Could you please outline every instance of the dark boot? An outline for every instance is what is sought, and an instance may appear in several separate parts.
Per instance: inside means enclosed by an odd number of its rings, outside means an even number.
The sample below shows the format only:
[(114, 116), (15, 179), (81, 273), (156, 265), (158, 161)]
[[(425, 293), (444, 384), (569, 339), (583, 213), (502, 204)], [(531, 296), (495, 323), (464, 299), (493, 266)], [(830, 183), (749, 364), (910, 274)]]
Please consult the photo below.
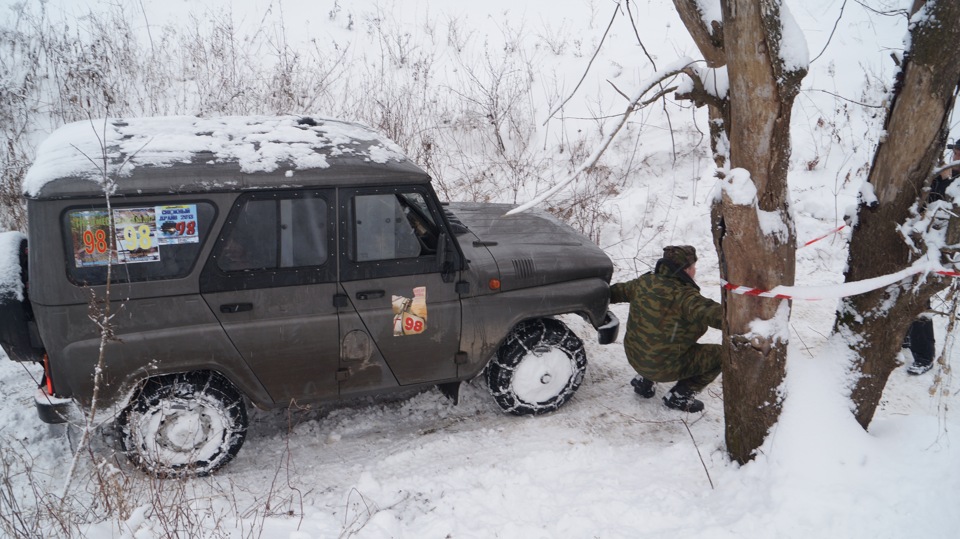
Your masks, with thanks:
[(696, 413), (704, 410), (704, 403), (694, 398), (695, 392), (684, 386), (678, 383), (667, 395), (663, 397), (664, 404), (669, 408), (690, 413)]
[(638, 374), (630, 383), (634, 387), (634, 391), (643, 398), (649, 399), (655, 396), (655, 383), (651, 380), (646, 379)]
[(933, 359), (929, 358), (915, 357), (912, 365), (907, 368), (907, 373), (913, 375), (917, 375), (924, 374), (933, 368)]
[(921, 316), (912, 323), (908, 332), (906, 340), (913, 359), (913, 364), (906, 369), (908, 373), (914, 375), (920, 375), (930, 370), (933, 366), (933, 359), (936, 354), (936, 349), (934, 329), (932, 320), (925, 316)]

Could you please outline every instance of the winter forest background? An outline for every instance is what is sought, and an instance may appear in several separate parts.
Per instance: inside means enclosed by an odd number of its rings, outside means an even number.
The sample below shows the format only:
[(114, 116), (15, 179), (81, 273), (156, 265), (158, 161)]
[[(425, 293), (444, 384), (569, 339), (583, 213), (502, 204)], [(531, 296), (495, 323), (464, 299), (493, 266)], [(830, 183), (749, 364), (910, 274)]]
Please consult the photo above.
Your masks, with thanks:
[[(753, 462), (738, 466), (725, 455), (722, 379), (705, 391), (706, 414), (687, 417), (633, 396), (621, 345), (596, 346), (589, 325), (568, 321), (587, 342), (590, 365), (585, 382), (570, 404), (548, 417), (521, 419), (500, 415), (480, 380), (469, 384), (456, 408), (435, 390), (396, 402), (332, 409), (257, 413), (239, 458), (210, 479), (163, 481), (146, 477), (116, 455), (108, 432), (99, 438), (66, 497), (62, 490), (77, 430), (45, 426), (37, 420), (32, 401), (36, 368), (0, 361), (0, 533), (12, 536), (131, 537), (664, 537), (955, 537), (960, 531), (960, 451), (951, 439), (956, 386), (949, 364), (958, 356), (948, 335), (946, 292), (933, 300), (939, 351), (945, 347), (944, 362), (922, 378), (894, 371), (868, 433), (853, 422), (843, 353), (828, 342), (837, 305), (835, 299), (794, 302), (782, 415)], [(0, 227), (24, 230), (20, 183), (42, 138), (66, 122), (109, 116), (307, 114), (362, 122), (388, 135), (431, 175), (441, 199), (523, 203), (552, 187), (586, 161), (619, 121), (636, 89), (676, 59), (701, 57), (669, 0), (490, 0), (478, 4), (431, 1), (262, 0), (0, 1), (0, 129), (3, 137)], [(839, 231), (870, 170), (905, 41), (909, 2), (894, 0), (785, 2), (805, 37), (810, 66), (793, 109), (789, 185), (798, 243), (827, 236), (797, 251), (797, 286), (814, 287), (843, 282), (849, 226)], [(706, 110), (672, 98), (680, 78), (662, 83), (663, 95), (634, 113), (597, 164), (540, 206), (562, 218), (603, 247), (615, 262), (617, 281), (649, 271), (665, 245), (688, 242), (699, 249), (698, 280), (706, 296), (720, 299), (720, 280), (710, 226), (710, 205), (717, 188)]]

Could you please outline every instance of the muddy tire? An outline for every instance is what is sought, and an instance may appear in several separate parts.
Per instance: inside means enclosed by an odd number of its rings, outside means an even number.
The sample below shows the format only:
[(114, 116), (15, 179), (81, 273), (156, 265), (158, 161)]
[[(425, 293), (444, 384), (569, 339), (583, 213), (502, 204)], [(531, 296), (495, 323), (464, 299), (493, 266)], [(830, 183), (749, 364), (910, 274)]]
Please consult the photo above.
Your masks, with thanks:
[(491, 393), (500, 407), (506, 412), (516, 415), (537, 415), (555, 411), (572, 397), (582, 382), (587, 363), (582, 341), (560, 321), (552, 319), (538, 319), (522, 322), (512, 332), (498, 350), (496, 356), (486, 368), (486, 379)]
[(122, 448), (132, 462), (146, 472), (159, 477), (184, 477), (208, 475), (232, 460), (244, 442), (247, 426), (247, 414), (241, 394), (227, 379), (217, 373), (195, 372), (163, 376), (149, 379), (118, 419), (119, 435)]

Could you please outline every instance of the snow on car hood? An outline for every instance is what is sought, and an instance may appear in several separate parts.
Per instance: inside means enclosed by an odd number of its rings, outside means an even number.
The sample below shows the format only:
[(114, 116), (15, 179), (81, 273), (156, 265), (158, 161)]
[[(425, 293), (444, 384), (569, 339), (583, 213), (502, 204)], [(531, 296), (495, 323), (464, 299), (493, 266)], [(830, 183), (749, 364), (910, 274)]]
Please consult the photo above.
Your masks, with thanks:
[(503, 291), (588, 278), (600, 278), (607, 282), (611, 279), (613, 268), (611, 260), (601, 249), (577, 231), (546, 212), (530, 211), (508, 216), (504, 214), (514, 206), (500, 204), (450, 203), (449, 209), (470, 231), (476, 238), (465, 250), (471, 247), (488, 250), (495, 260), (498, 268)]

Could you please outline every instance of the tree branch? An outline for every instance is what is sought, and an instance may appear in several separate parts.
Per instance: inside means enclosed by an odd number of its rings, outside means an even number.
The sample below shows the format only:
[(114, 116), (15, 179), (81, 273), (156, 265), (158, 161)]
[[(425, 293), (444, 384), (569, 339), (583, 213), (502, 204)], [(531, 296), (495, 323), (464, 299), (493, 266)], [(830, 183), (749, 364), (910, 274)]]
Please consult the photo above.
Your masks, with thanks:
[(724, 27), (719, 21), (712, 21), (712, 27), (708, 27), (703, 18), (703, 14), (699, 7), (697, 0), (672, 0), (680, 17), (700, 51), (706, 61), (708, 66), (713, 68), (720, 67), (726, 64), (726, 54), (724, 48)]
[(706, 104), (721, 109), (724, 107), (726, 100), (708, 91), (705, 86), (699, 72), (691, 66), (683, 70), (693, 82), (693, 89), (687, 92), (676, 94), (677, 99), (689, 100), (693, 102), (696, 107), (700, 107)]
[(833, 27), (829, 36), (823, 48), (817, 56), (810, 60), (810, 64), (812, 64), (822, 56), (832, 41), (832, 39), (836, 31), (843, 14), (845, 8), (848, 0), (844, 0), (843, 4), (841, 5), (840, 12), (837, 18), (834, 23)]
[(688, 58), (682, 58), (643, 83), (622, 115), (620, 121), (616, 126), (604, 139), (599, 147), (580, 165), (569, 175), (555, 186), (536, 196), (531, 200), (507, 212), (506, 215), (511, 215), (522, 212), (533, 207), (554, 195), (576, 179), (581, 173), (595, 165), (628, 120), (632, 113), (657, 99), (666, 92), (673, 91), (675, 88), (669, 88), (659, 92), (655, 96), (644, 101), (643, 96), (654, 87), (665, 80), (680, 74), (686, 74), (686, 71), (694, 61)]
[(653, 58), (647, 50), (640, 37), (630, 6), (630, 0), (626, 0), (626, 10), (631, 22), (631, 25), (634, 31), (638, 43), (646, 56), (655, 70), (657, 69), (656, 63)]
[(617, 3), (614, 10), (613, 14), (603, 35), (600, 42), (597, 46), (580, 80), (574, 89), (566, 99), (562, 102), (552, 111), (550, 113), (544, 121), (543, 126), (558, 112), (567, 104), (582, 84), (585, 79), (605, 40), (608, 35), (620, 7), (619, 3)]

